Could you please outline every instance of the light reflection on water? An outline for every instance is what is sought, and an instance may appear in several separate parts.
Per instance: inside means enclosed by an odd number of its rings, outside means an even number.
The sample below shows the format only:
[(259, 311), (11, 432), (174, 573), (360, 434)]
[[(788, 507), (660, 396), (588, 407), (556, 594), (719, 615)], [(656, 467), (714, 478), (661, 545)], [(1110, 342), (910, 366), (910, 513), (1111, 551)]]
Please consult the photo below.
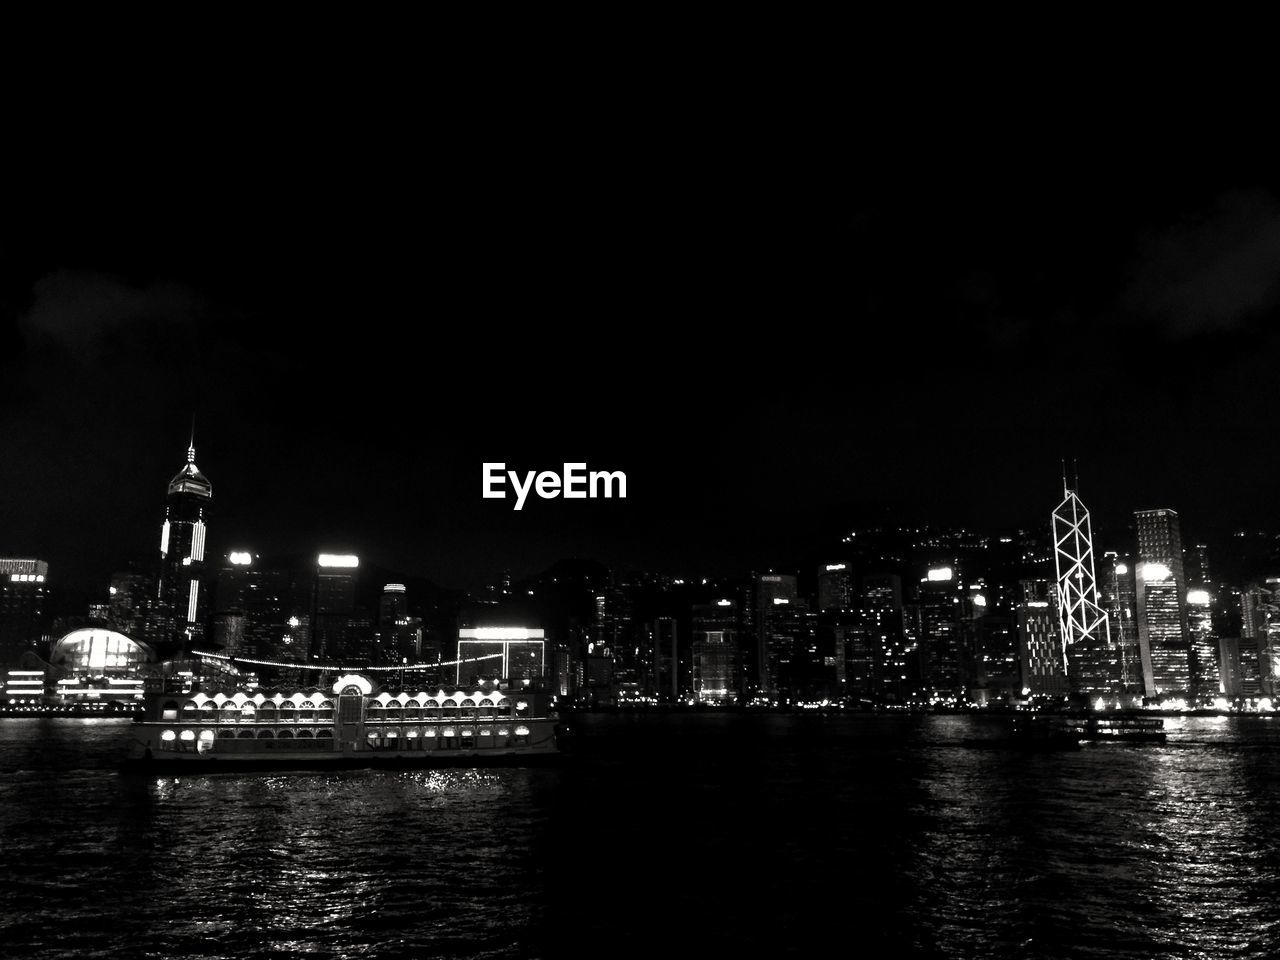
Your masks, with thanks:
[[(915, 943), (920, 951), (946, 956), (973, 956), (971, 930), (985, 928), (991, 941), (1028, 956), (1086, 956), (1273, 957), (1277, 948), (1276, 800), (1264, 783), (1279, 771), (1280, 739), (1267, 721), (1247, 718), (1176, 718), (1167, 723), (1167, 745), (1086, 744), (1080, 752), (1025, 755), (958, 749), (935, 741), (920, 776), (923, 797), (916, 813), (931, 826), (922, 834), (912, 874), (920, 913), (932, 921), (920, 925)], [(940, 739), (976, 722), (968, 718), (936, 718)]]
[(11, 952), (52, 957), (76, 953), (138, 957), (558, 956), (589, 944), (594, 955), (654, 954), (691, 922), (713, 953), (800, 955), (833, 936), (857, 955), (972, 957), (1272, 957), (1280, 937), (1280, 725), (1256, 718), (1176, 718), (1165, 746), (1088, 745), (1078, 752), (1035, 755), (967, 749), (964, 739), (998, 732), (999, 721), (978, 717), (852, 718), (678, 716), (584, 718), (577, 755), (559, 769), (437, 770), (241, 776), (121, 777), (113, 767), (129, 733), (127, 722), (26, 719), (0, 722), (0, 940)]

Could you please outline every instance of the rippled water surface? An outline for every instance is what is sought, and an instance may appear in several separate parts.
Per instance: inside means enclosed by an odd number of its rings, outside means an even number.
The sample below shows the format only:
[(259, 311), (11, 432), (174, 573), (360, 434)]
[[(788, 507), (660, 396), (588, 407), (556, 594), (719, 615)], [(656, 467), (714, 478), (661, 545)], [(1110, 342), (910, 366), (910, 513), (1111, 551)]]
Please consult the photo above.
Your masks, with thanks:
[(890, 718), (670, 715), (575, 720), (574, 751), (556, 768), (130, 778), (115, 772), (131, 731), (127, 720), (0, 719), (0, 954), (107, 957), (472, 957), (806, 955), (988, 957), (1280, 957), (1280, 722), (1254, 718), (1173, 720), (1166, 746), (1089, 745), (1077, 753), (1034, 755), (968, 749), (962, 740), (997, 733), (999, 720), (962, 717)]

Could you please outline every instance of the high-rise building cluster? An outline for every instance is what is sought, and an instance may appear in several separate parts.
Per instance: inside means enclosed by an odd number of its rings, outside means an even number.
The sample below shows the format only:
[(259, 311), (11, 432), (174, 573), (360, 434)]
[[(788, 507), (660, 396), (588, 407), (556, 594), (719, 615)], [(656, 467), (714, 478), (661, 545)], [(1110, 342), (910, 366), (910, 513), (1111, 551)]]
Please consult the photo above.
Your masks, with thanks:
[(0, 559), (0, 654), (16, 679), (6, 692), (31, 689), (40, 675), (96, 697), (136, 692), (130, 674), (147, 662), (198, 670), (202, 657), (278, 672), (324, 664), (402, 669), (427, 679), (542, 678), (566, 701), (599, 706), (638, 704), (914, 706), (1000, 705), (1070, 697), (1115, 704), (1178, 701), (1194, 704), (1253, 702), (1276, 696), (1280, 677), (1280, 577), (1263, 577), (1236, 588), (1212, 579), (1206, 546), (1184, 544), (1179, 514), (1168, 507), (1136, 511), (1131, 530), (1096, 545), (1091, 515), (1073, 484), (1063, 483), (1063, 497), (1041, 526), (1000, 535), (933, 527), (876, 527), (849, 531), (800, 568), (763, 570), (738, 578), (692, 578), (616, 572), (586, 561), (567, 561), (521, 581), (504, 572), (498, 582), (470, 592), (446, 591), (337, 550), (300, 557), (268, 557), (241, 543), (215, 548), (212, 483), (197, 466), (193, 436), (183, 464), (167, 486), (154, 557), (122, 565), (82, 617), (49, 621), (49, 563), (36, 559)]

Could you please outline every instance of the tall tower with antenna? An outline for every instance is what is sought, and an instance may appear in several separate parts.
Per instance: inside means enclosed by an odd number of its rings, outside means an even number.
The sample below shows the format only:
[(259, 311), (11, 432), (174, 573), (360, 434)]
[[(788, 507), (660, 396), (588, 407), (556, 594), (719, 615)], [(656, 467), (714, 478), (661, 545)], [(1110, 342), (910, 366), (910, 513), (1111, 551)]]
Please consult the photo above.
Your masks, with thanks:
[(1098, 602), (1090, 513), (1078, 496), (1078, 479), (1068, 483), (1064, 462), (1063, 473), (1063, 500), (1052, 513), (1052, 525), (1059, 618), (1063, 643), (1064, 667), (1075, 690), (1092, 695), (1112, 693), (1116, 679), (1114, 672), (1117, 657), (1111, 641), (1108, 617)]
[(212, 496), (211, 484), (195, 464), (194, 425), (184, 465), (168, 484), (165, 517), (161, 530), (160, 547), (160, 575), (158, 579), (158, 598), (166, 624), (164, 639), (188, 642), (202, 638), (208, 591), (204, 556), (208, 517)]

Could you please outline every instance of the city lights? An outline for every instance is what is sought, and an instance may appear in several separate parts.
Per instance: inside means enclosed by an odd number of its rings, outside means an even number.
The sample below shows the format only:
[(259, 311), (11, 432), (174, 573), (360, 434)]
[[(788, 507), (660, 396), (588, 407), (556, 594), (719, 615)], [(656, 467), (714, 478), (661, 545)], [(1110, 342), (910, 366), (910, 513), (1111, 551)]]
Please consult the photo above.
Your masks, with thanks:
[(1172, 571), (1167, 565), (1157, 562), (1147, 562), (1139, 565), (1141, 579), (1145, 582), (1156, 582), (1170, 580), (1172, 577)]
[(324, 568), (357, 568), (359, 565), (359, 559), (357, 555), (343, 554), (331, 554), (323, 553), (318, 555), (317, 562), (318, 566)]
[(459, 638), (487, 641), (520, 640), (542, 639), (544, 635), (543, 629), (533, 629), (521, 627), (482, 627), (484, 628), (464, 629), (459, 631)]

